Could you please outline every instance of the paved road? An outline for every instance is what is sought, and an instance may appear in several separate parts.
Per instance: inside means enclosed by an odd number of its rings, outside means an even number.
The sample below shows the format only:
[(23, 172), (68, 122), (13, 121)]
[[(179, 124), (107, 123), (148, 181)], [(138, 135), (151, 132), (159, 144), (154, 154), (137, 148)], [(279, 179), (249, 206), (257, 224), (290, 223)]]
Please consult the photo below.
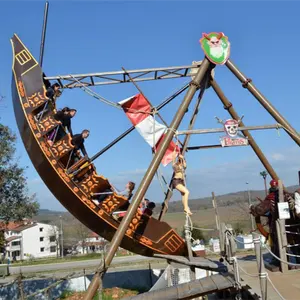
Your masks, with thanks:
[[(99, 259), (88, 260), (78, 261), (73, 261), (60, 263), (50, 264), (45, 264), (26, 266), (10, 266), (10, 274), (19, 274), (21, 270), (22, 274), (29, 273), (44, 272), (61, 270), (80, 269), (95, 267), (99, 264), (100, 260), (100, 256)], [(151, 260), (159, 260), (156, 258), (152, 258), (136, 255), (132, 256), (127, 256), (115, 257), (112, 262), (112, 265), (115, 265), (127, 263), (136, 263)]]

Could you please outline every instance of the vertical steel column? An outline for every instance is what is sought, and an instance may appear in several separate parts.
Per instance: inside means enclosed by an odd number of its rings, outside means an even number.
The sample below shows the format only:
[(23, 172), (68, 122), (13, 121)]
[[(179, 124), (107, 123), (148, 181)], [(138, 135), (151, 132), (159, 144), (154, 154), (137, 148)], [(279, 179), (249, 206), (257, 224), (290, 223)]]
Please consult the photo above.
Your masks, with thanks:
[[(243, 130), (242, 132), (244, 136), (248, 138), (249, 143), (253, 150), (256, 154), (270, 175), (273, 179), (278, 180), (279, 178), (275, 171), (261, 150), (248, 130)], [(229, 101), (215, 80), (211, 80), (211, 85), (223, 104), (225, 109), (227, 109), (229, 113), (233, 119), (238, 120), (240, 119), (238, 115), (234, 109), (231, 102)], [(244, 123), (240, 122), (240, 127), (245, 127)]]
[(44, 11), (43, 25), (41, 39), (40, 50), (40, 54), (39, 63), (42, 68), (44, 52), (44, 47), (46, 35), (47, 24), (48, 14), (49, 3), (50, 2), (46, 1)]
[[(133, 197), (132, 201), (111, 242), (110, 247), (105, 260), (103, 270), (103, 274), (110, 265), (115, 253), (117, 250), (133, 217), (137, 210), (141, 201), (145, 194), (154, 176), (168, 147), (174, 136), (174, 130), (177, 130), (192, 99), (197, 89), (205, 75), (211, 63), (205, 58), (199, 69), (197, 74), (191, 84), (170, 126), (170, 128), (167, 132), (161, 146), (156, 153), (153, 158), (148, 169), (145, 174), (136, 192)], [(87, 300), (91, 300), (95, 294), (99, 284), (100, 269), (102, 266), (99, 267), (89, 287), (84, 299)]]
[[(253, 215), (252, 214), (248, 214), (250, 215), (251, 225), (251, 230), (254, 231), (255, 231), (256, 226), (255, 225), (255, 220)], [(248, 194), (248, 203), (249, 207), (252, 205), (251, 196), (249, 187), (247, 186), (248, 192), (247, 190)], [(246, 183), (247, 185), (248, 185), (248, 183)]]
[(262, 300), (266, 300), (268, 299), (267, 294), (267, 274), (265, 270), (264, 262), (263, 258), (262, 251), (260, 243), (260, 235), (254, 232), (252, 234), (255, 250), (257, 264), (260, 282)]
[[(192, 117), (189, 124), (188, 129), (189, 130), (193, 129), (197, 116), (199, 110), (199, 106), (203, 97), (207, 84), (205, 83), (202, 87), (199, 95), (196, 102), (193, 112)], [(173, 192), (172, 181), (174, 176), (174, 172), (173, 172), (169, 185), (169, 187), (163, 203), (162, 207), (158, 220), (161, 220), (167, 211), (168, 207), (168, 203), (170, 200), (172, 196)], [(190, 134), (187, 134), (183, 142), (182, 154), (184, 155), (187, 149), (188, 144), (190, 139)], [(208, 74), (207, 72), (207, 76), (210, 76), (209, 72)]]
[(282, 125), (284, 129), (296, 143), (300, 146), (300, 136), (297, 132), (287, 121), (276, 109), (258, 90), (244, 74), (229, 60), (226, 63), (226, 65), (233, 74), (242, 82), (243, 86), (244, 87), (248, 89), (249, 91), (260, 103), (272, 116), (278, 123)]
[[(276, 231), (278, 243), (279, 255), (280, 258), (285, 261), (287, 260), (286, 249), (287, 243), (287, 239), (285, 229), (285, 220), (282, 220), (278, 218), (276, 221)], [(283, 185), (281, 180), (278, 180), (279, 198), (279, 203), (283, 203), (284, 201), (284, 194)], [(280, 262), (280, 268), (282, 273), (286, 273), (288, 270), (288, 265), (282, 262)]]

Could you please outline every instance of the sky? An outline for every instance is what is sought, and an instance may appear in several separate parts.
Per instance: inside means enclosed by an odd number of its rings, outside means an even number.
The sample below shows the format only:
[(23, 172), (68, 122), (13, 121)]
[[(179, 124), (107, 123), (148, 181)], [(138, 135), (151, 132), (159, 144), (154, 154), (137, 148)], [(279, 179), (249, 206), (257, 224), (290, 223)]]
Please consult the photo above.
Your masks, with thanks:
[[(190, 65), (192, 61), (202, 60), (204, 55), (199, 43), (202, 33), (223, 31), (231, 43), (231, 59), (246, 76), (251, 78), (256, 86), (284, 116), (296, 130), (300, 132), (299, 58), (300, 41), (299, 36), (300, 20), (299, 16), (300, 2), (290, 1), (221, 1), (50, 1), (43, 69), (47, 76), (113, 71), (119, 71), (122, 67), (132, 69)], [(42, 208), (57, 210), (64, 209), (48, 190), (35, 170), (20, 139), (12, 107), (11, 94), (11, 76), (12, 52), (9, 40), (15, 32), (38, 60), (39, 54), (44, 1), (0, 1), (0, 94), (6, 98), (0, 104), (0, 121), (11, 128), (18, 135), (17, 156), (22, 166), (28, 166), (26, 173), (30, 193), (36, 193)], [(264, 169), (250, 147), (236, 147), (232, 148), (195, 151), (187, 152), (187, 185), (190, 191), (190, 198), (209, 196), (213, 190), (218, 195), (247, 189), (263, 189), (263, 182), (258, 173)], [(73, 132), (77, 133), (86, 128), (90, 129), (90, 136), (86, 142), (87, 151), (91, 157), (131, 125), (123, 112), (100, 102), (78, 89), (64, 91), (58, 102), (58, 107), (70, 106), (78, 110), (72, 124)], [(129, 179), (139, 183), (151, 161), (151, 150), (138, 132), (134, 131), (95, 162), (98, 172), (106, 177), (121, 190)], [(255, 139), (286, 185), (298, 184), (297, 173), (299, 169), (299, 148), (284, 131), (269, 130), (252, 132)], [(243, 120), (246, 125), (264, 125), (276, 123), (257, 101), (240, 83), (225, 66), (217, 66), (215, 78), (240, 115), (245, 115)], [(229, 116), (213, 91), (209, 89), (205, 93), (194, 128), (213, 128), (220, 127), (215, 118), (225, 119)], [(138, 84), (153, 105), (157, 105), (187, 82), (187, 78), (145, 82)], [(120, 85), (111, 85), (94, 88), (101, 96), (116, 102), (134, 95), (138, 91), (129, 83)], [(156, 202), (163, 202), (165, 186), (161, 187), (158, 179), (154, 178), (146, 196)], [(192, 136), (190, 144), (194, 146), (219, 143), (220, 134)], [(182, 100), (182, 95), (160, 111), (169, 125)], [(195, 99), (180, 126), (181, 131), (187, 128)], [(172, 172), (170, 166), (165, 168), (161, 166), (160, 170), (169, 182)], [(172, 200), (180, 200), (180, 195), (175, 191)]]

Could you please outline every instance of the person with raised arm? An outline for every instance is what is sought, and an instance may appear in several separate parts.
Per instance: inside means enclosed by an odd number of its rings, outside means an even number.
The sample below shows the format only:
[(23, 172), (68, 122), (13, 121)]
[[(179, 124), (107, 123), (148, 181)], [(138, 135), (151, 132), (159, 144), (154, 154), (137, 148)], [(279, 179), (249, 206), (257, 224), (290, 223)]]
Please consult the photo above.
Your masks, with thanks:
[(176, 152), (174, 152), (173, 155), (173, 166), (174, 176), (172, 182), (172, 187), (180, 192), (182, 196), (182, 201), (184, 209), (184, 212), (189, 215), (193, 215), (192, 214), (188, 205), (189, 190), (186, 188), (185, 183), (185, 176), (186, 162), (184, 156), (181, 154), (179, 154), (177, 160), (176, 159)]

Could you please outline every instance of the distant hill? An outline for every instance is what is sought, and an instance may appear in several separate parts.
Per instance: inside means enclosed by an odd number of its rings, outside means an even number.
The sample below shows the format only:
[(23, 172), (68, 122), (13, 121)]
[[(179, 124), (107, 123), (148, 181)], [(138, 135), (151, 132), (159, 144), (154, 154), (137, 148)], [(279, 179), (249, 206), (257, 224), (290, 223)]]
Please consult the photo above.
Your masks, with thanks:
[[(238, 192), (232, 193), (216, 196), (217, 204), (219, 207), (234, 206), (240, 202), (248, 202), (248, 195), (247, 191), (240, 191)], [(46, 223), (50, 223), (59, 219), (61, 215), (65, 220), (70, 218), (71, 214), (68, 212), (54, 211), (46, 209), (40, 209), (37, 216), (34, 218), (38, 221)], [(197, 210), (212, 208), (212, 197), (203, 197), (205, 198), (189, 199), (189, 205), (192, 211), (199, 211)], [(182, 212), (182, 201), (171, 201), (169, 204), (168, 213)], [(265, 190), (251, 190), (251, 197), (252, 201), (256, 201), (256, 197), (264, 198), (265, 194)], [(295, 189), (300, 188), (296, 185), (287, 187), (287, 190), (291, 192), (297, 190)], [(155, 209), (155, 213), (159, 213), (161, 208), (161, 203), (157, 203), (157, 205)]]
[[(230, 206), (234, 206), (240, 202), (248, 202), (248, 191), (240, 191), (238, 192), (221, 195), (216, 196), (217, 205), (220, 207)], [(189, 202), (190, 209), (193, 211), (197, 211), (201, 209), (205, 209), (212, 208), (212, 197), (206, 197), (204, 198), (190, 199)], [(168, 213), (177, 212), (182, 212), (182, 201), (171, 201), (169, 204)], [(251, 190), (251, 199), (254, 203), (257, 197), (264, 199), (265, 195), (265, 190)], [(295, 185), (287, 187), (287, 191), (291, 192), (295, 191), (295, 190), (300, 187)], [(155, 212), (159, 212), (161, 208), (161, 205), (157, 205)]]

